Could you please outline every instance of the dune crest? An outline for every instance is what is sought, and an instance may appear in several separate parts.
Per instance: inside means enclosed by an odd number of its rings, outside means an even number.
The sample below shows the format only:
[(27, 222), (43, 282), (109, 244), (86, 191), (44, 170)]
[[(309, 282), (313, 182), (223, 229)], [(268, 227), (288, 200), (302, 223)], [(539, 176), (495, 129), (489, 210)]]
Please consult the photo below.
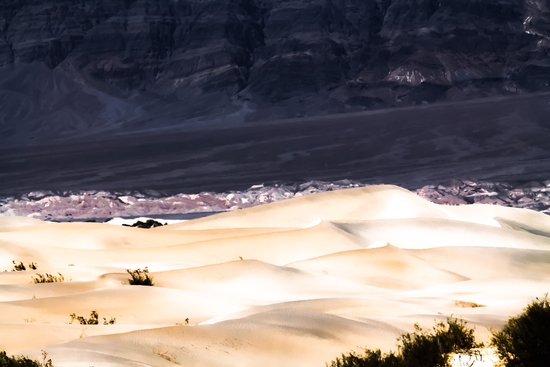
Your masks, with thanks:
[[(498, 328), (533, 298), (549, 291), (550, 277), (550, 217), (527, 210), (483, 205), (445, 206), (429, 203), (413, 193), (395, 186), (382, 185), (327, 192), (225, 213), (151, 229), (120, 227), (99, 223), (45, 223), (30, 218), (0, 217), (0, 272), (0, 305), (0, 335), (11, 335), (0, 340), (0, 349), (37, 358), (44, 348), (56, 366), (108, 365), (113, 366), (278, 366), (282, 365), (319, 366), (359, 346), (388, 350), (395, 347), (395, 340), (403, 331), (411, 331), (415, 322), (428, 327), (452, 314), (474, 324), (479, 338), (487, 340), (489, 327)], [(129, 285), (129, 271), (147, 267), (154, 286)], [(93, 311), (98, 312), (98, 325), (71, 322), (71, 314), (86, 317)], [(39, 284), (32, 280), (48, 274), (59, 281)]]

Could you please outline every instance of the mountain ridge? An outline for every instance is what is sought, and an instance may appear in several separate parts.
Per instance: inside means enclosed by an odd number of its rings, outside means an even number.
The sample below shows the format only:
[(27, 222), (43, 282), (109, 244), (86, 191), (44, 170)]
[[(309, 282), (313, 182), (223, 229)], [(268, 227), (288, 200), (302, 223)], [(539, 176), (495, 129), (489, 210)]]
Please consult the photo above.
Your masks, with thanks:
[(550, 64), (547, 60), (550, 34), (548, 5), (542, 0), (511, 1), (507, 0), (478, 1), (392, 0), (237, 0), (228, 2), (220, 0), (124, 0), (106, 1), (57, 0), (39, 1), (5, 1), (0, 7), (0, 93), (6, 102), (0, 105), (0, 131), (5, 138), (21, 142), (106, 130), (129, 131), (215, 120), (221, 125), (229, 121), (242, 123), (334, 114), (447, 101), (457, 101), (492, 96), (521, 94), (549, 90)]

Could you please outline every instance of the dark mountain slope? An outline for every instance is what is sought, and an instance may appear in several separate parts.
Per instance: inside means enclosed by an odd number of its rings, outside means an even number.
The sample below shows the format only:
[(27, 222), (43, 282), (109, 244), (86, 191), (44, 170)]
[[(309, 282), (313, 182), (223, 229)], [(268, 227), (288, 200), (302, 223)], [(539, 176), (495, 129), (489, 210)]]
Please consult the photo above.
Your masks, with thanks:
[(132, 130), (198, 123), (210, 120), (225, 124), (349, 112), (388, 107), (547, 91), (550, 80), (550, 2), (541, 0), (171, 0), (3, 0), (0, 5), (0, 133), (6, 144), (28, 142), (31, 137), (48, 139), (78, 134), (100, 133), (106, 130)]

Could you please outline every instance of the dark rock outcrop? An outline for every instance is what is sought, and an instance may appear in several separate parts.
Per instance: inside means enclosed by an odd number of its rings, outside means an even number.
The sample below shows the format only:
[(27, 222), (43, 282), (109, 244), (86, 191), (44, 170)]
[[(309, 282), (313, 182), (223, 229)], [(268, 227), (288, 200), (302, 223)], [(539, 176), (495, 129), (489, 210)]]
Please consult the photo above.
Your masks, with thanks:
[[(387, 107), (469, 99), (489, 96), (526, 93), (549, 90), (550, 4), (542, 0), (181, 0), (8, 0), (0, 2), (0, 131), (4, 137), (27, 139), (33, 135), (50, 138), (61, 133), (101, 133), (108, 129), (138, 129), (222, 119), (222, 123), (265, 120), (337, 113)], [(55, 124), (54, 133), (48, 131), (51, 124)]]
[(122, 226), (135, 227), (144, 229), (148, 229), (155, 228), (161, 226), (165, 225), (164, 224), (152, 219), (149, 219), (144, 222), (139, 220), (131, 225), (127, 224), (122, 224)]

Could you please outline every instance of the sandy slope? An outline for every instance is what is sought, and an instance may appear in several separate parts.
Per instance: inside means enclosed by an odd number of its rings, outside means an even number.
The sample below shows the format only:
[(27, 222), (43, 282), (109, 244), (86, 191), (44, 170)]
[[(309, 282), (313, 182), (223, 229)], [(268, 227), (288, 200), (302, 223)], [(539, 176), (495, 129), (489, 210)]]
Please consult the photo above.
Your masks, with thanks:
[[(426, 327), (451, 315), (465, 318), (476, 327), (479, 338), (488, 339), (488, 327), (497, 328), (535, 297), (543, 295), (550, 287), (550, 217), (526, 210), (483, 206), (451, 207), (432, 204), (403, 189), (392, 186), (373, 186), (313, 195), (147, 230), (94, 223), (45, 223), (27, 218), (0, 217), (0, 271), (0, 301), (0, 348), (38, 358), (41, 349), (46, 349), (56, 366), (281, 366), (321, 366), (342, 353), (365, 346), (387, 350), (395, 347), (395, 340), (403, 331), (411, 331), (414, 321)], [(135, 269), (149, 266), (155, 287), (129, 286), (126, 269)], [(65, 282), (32, 285), (31, 278), (38, 273), (63, 274)], [(72, 312), (87, 318), (93, 309), (99, 313), (100, 325), (70, 324)], [(12, 260), (38, 263), (38, 270), (12, 271)], [(116, 325), (102, 325), (104, 319), (116, 318)]]

